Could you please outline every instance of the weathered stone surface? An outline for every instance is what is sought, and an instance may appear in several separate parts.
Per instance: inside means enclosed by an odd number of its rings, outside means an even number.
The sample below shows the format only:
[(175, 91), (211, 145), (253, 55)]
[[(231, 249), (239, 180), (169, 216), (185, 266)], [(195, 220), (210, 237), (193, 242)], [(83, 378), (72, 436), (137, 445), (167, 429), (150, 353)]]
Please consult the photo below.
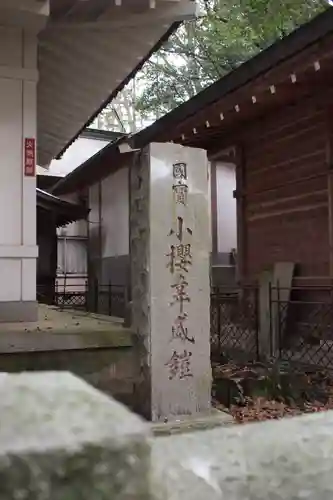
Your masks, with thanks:
[(132, 331), (123, 327), (123, 321), (115, 318), (82, 311), (62, 310), (54, 306), (39, 304), (38, 309), (39, 318), (37, 322), (29, 323), (0, 323), (0, 353), (11, 353), (33, 351), (45, 351), (71, 349), (95, 348), (99, 347), (130, 348), (133, 344)]
[(134, 405), (134, 386), (137, 376), (137, 359), (136, 354), (133, 348), (125, 347), (114, 347), (104, 348), (68, 349), (53, 349), (46, 351), (16, 351), (9, 354), (0, 352), (0, 372), (16, 373), (29, 371), (69, 371), (83, 379), (94, 387), (131, 407)]
[(146, 418), (155, 422), (205, 414), (211, 407), (210, 320), (209, 254), (210, 250), (208, 198), (208, 164), (206, 151), (174, 144), (159, 144), (151, 143), (136, 159), (134, 166), (130, 171), (130, 240), (132, 295), (132, 329), (136, 335), (140, 362), (140, 371), (136, 388), (136, 400), (142, 404), (138, 408)]
[(153, 479), (156, 493), (156, 499), (185, 500), (331, 500), (333, 496), (332, 466), (333, 450), (333, 412), (329, 412), (279, 421), (237, 426), (175, 436), (154, 438), (152, 444)]
[(149, 499), (149, 489), (148, 472), (150, 457), (147, 437), (149, 432), (146, 424), (119, 404), (103, 395), (79, 379), (68, 373), (45, 372), (45, 373), (24, 373), (15, 375), (1, 374), (0, 381), (0, 499), (35, 500), (120, 500)]
[(151, 424), (151, 430), (155, 436), (167, 436), (211, 429), (218, 427), (235, 424), (232, 416), (225, 412), (212, 408), (210, 411), (197, 417), (187, 417), (177, 420), (172, 420), (171, 422)]
[(135, 340), (135, 347), (138, 357), (138, 377), (135, 389), (135, 396), (136, 410), (150, 421), (152, 415), (151, 406), (151, 384), (150, 361), (150, 339), (151, 321), (150, 314), (151, 304), (149, 275), (150, 271), (150, 247), (149, 243), (150, 235), (150, 219), (149, 215), (150, 203), (150, 162), (148, 150), (145, 150), (135, 157), (133, 166), (130, 170), (130, 240), (132, 305), (131, 315), (132, 323), (131, 327), (136, 335)]

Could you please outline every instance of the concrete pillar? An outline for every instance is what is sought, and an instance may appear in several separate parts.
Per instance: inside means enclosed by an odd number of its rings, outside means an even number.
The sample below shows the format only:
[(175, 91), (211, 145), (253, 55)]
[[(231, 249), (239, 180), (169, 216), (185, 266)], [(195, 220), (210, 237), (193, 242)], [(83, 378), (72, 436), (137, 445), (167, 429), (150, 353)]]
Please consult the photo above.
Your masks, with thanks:
[(177, 419), (187, 416), (198, 416), (210, 410), (211, 385), (209, 304), (210, 300), (209, 267), (210, 237), (209, 231), (208, 162), (204, 151), (173, 144), (150, 144), (136, 159), (136, 163), (131, 170), (130, 191), (130, 238), (132, 297), (133, 304), (132, 325), (137, 335), (141, 366), (137, 394), (140, 410), (146, 418), (158, 421)]
[(0, 321), (34, 321), (37, 316), (36, 289), (36, 260), (38, 252), (36, 241), (36, 182), (34, 168), (35, 157), (36, 115), (37, 59), (37, 33), (20, 26), (0, 26), (0, 150), (1, 154), (0, 177), (0, 274), (1, 278), (0, 293)]

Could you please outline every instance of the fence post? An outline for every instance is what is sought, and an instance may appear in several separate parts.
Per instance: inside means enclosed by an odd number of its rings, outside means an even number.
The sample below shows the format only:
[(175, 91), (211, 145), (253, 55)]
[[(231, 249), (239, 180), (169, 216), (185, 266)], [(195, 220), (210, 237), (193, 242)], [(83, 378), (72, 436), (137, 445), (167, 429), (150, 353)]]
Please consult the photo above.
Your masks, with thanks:
[(127, 286), (125, 286), (124, 293), (124, 306), (126, 310), (127, 306), (127, 305), (129, 301), (129, 291)]
[(258, 305), (259, 320), (258, 337), (259, 357), (263, 360), (272, 355), (272, 311), (271, 304), (272, 300), (271, 287), (273, 276), (271, 270), (266, 270), (261, 273), (259, 278)]
[(276, 326), (277, 330), (275, 338), (274, 337), (275, 344), (274, 349), (275, 347), (275, 353), (280, 355), (281, 353), (281, 317), (280, 296), (280, 287), (279, 282), (278, 280), (276, 285), (277, 289), (277, 305), (276, 322)]
[(95, 278), (94, 283), (94, 312), (97, 313), (98, 313), (98, 309), (99, 295), (99, 287), (98, 280), (99, 279)]
[[(217, 300), (217, 332), (219, 348), (219, 355), (223, 354), (222, 353), (221, 333), (221, 309), (222, 305), (220, 300)], [(219, 296), (219, 292), (218, 290), (218, 294)]]
[(123, 314), (124, 318), (131, 313), (130, 308), (129, 300), (130, 294), (129, 286), (125, 285), (124, 294), (124, 305)]
[(112, 316), (112, 286), (111, 281), (110, 279), (108, 286), (108, 312), (109, 316)]
[(89, 312), (89, 284), (87, 279), (85, 282), (85, 304), (86, 312)]
[(254, 291), (255, 295), (255, 299), (254, 297), (255, 303), (255, 325), (256, 345), (256, 360), (260, 360), (260, 355), (259, 334), (259, 286), (256, 284)]
[(269, 282), (269, 353), (270, 357), (273, 357), (273, 349), (272, 344), (273, 332), (272, 313), (272, 284), (273, 283)]
[(131, 305), (132, 305), (130, 298), (131, 297), (131, 293), (130, 286), (126, 284), (125, 288), (124, 305), (124, 327), (130, 327), (132, 323), (132, 309)]
[(52, 290), (52, 301), (51, 305), (55, 305), (56, 301), (57, 284), (57, 283), (56, 279), (53, 283)]

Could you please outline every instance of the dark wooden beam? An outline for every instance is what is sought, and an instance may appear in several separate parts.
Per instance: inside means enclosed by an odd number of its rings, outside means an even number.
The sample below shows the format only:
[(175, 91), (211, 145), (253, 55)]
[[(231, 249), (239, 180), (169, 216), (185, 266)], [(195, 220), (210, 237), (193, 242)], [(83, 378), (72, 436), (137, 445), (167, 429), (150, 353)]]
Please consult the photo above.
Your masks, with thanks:
[(211, 217), (212, 251), (212, 262), (214, 262), (214, 257), (216, 257), (218, 253), (218, 227), (217, 204), (217, 195), (218, 197), (217, 188), (217, 178), (216, 171), (217, 169), (215, 161), (211, 161), (211, 166), (210, 178), (211, 186)]
[[(314, 69), (312, 74), (307, 76), (307, 81), (298, 80), (293, 84), (291, 80), (281, 82), (275, 85), (275, 93), (271, 92), (268, 81), (265, 88), (256, 89), (254, 84), (233, 93), (211, 107), (181, 123), (172, 129), (172, 138), (175, 142), (179, 142), (190, 146), (197, 143), (199, 148), (202, 142), (214, 141), (221, 135), (229, 134), (232, 130), (260, 117), (273, 112), (283, 106), (288, 106), (315, 93), (324, 95), (332, 86), (332, 76), (321, 70), (316, 73)], [(166, 138), (170, 136), (169, 130), (162, 138)], [(256, 96), (256, 102), (252, 103), (252, 96)], [(223, 112), (223, 121), (219, 116)], [(234, 108), (239, 105), (239, 112)]]
[(71, 12), (77, 2), (77, 0), (54, 0), (56, 1), (51, 1), (51, 11), (50, 16), (52, 20), (59, 20), (63, 18)]
[(215, 149), (209, 151), (208, 155), (208, 159), (211, 161), (217, 161), (229, 163), (233, 163), (235, 161), (236, 153), (236, 148), (232, 146), (233, 147), (225, 148), (221, 149), (218, 145)]
[(237, 252), (236, 275), (236, 281), (243, 282), (246, 276), (247, 272), (247, 232), (246, 209), (246, 199), (242, 194), (246, 188), (246, 154), (243, 145), (237, 145), (236, 150), (236, 157), (235, 161), (236, 167), (236, 189), (234, 196), (236, 199), (237, 223)]
[(330, 278), (333, 278), (333, 155), (333, 132), (332, 107), (329, 107), (327, 111), (327, 127), (326, 150), (327, 178), (328, 194), (328, 226), (329, 248), (329, 274)]
[(98, 183), (98, 252), (99, 256), (98, 271), (99, 276), (98, 279), (100, 283), (102, 280), (102, 258), (103, 254), (102, 239), (103, 234), (102, 221), (102, 207), (103, 199), (102, 184), (101, 179)]

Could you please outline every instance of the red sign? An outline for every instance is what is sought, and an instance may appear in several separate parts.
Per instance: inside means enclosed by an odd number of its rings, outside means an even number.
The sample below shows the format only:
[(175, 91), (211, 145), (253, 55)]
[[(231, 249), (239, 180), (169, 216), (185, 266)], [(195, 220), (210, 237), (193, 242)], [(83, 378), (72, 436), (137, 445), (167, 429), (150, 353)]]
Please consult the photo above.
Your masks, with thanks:
[(36, 161), (35, 142), (35, 138), (25, 138), (24, 149), (24, 174), (25, 176), (34, 177), (36, 173)]

